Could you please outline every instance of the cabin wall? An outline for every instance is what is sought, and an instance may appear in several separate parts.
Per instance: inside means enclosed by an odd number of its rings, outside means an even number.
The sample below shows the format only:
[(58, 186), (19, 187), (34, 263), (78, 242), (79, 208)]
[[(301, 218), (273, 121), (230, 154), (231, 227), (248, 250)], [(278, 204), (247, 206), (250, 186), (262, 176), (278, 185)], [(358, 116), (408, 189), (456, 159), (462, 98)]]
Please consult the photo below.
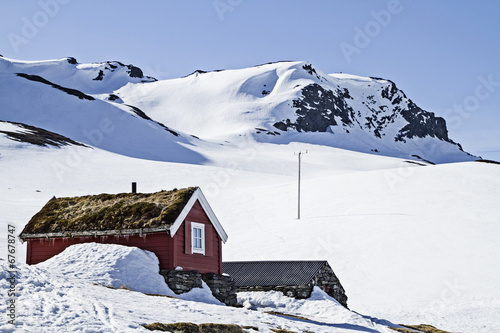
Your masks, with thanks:
[[(177, 231), (173, 239), (173, 263), (174, 268), (178, 266), (182, 267), (184, 271), (196, 270), (203, 274), (208, 273), (215, 273), (222, 274), (222, 262), (221, 258), (222, 252), (222, 241), (199, 202), (197, 201), (194, 205), (181, 226)], [(195, 253), (191, 254), (191, 222), (202, 223), (205, 225), (205, 255)]]
[(137, 235), (127, 236), (106, 236), (88, 237), (62, 238), (40, 239), (34, 239), (28, 240), (27, 253), (27, 264), (36, 264), (44, 261), (62, 252), (66, 248), (70, 245), (93, 242), (107, 244), (118, 244), (126, 246), (132, 246), (151, 251), (157, 255), (160, 263), (160, 269), (173, 269), (170, 265), (170, 243), (172, 239), (165, 231), (161, 233), (151, 233), (141, 236)]

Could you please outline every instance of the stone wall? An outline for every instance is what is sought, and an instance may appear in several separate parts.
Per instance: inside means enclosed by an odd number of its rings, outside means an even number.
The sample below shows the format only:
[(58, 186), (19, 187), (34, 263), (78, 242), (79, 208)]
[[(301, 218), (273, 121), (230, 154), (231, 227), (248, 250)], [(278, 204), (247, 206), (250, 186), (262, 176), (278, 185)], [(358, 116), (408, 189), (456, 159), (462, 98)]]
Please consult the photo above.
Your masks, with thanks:
[(329, 295), (338, 301), (342, 305), (347, 308), (347, 297), (345, 291), (340, 282), (331, 268), (327, 263), (315, 276), (313, 279), (313, 284), (320, 287), (322, 289)]
[(212, 273), (207, 273), (202, 276), (199, 271), (187, 271), (167, 270), (163, 270), (159, 272), (165, 279), (165, 281), (169, 287), (174, 293), (179, 294), (185, 293), (194, 288), (202, 288), (202, 280), (206, 283), (212, 292), (213, 296), (220, 301), (229, 306), (236, 306), (237, 304), (236, 289), (234, 279), (229, 276)]
[(211, 290), (215, 298), (229, 306), (237, 306), (237, 300), (235, 282), (233, 278), (229, 276), (225, 275), (221, 275), (213, 273), (208, 273), (203, 275), (203, 279)]
[(202, 281), (200, 272), (196, 271), (186, 271), (166, 270), (162, 270), (159, 274), (163, 275), (167, 284), (172, 291), (177, 294), (181, 294), (189, 291), (194, 288), (202, 288)]

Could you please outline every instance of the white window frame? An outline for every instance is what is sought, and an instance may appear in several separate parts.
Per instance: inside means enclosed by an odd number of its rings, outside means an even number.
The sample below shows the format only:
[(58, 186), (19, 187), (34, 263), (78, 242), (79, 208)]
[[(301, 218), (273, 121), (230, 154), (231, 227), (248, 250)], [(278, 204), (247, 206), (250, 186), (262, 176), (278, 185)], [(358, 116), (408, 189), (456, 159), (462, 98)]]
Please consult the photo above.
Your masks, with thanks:
[[(201, 223), (191, 222), (191, 253), (196, 253), (205, 255), (205, 225)], [(201, 231), (201, 247), (195, 247), (195, 234), (194, 230), (196, 229), (200, 229)]]

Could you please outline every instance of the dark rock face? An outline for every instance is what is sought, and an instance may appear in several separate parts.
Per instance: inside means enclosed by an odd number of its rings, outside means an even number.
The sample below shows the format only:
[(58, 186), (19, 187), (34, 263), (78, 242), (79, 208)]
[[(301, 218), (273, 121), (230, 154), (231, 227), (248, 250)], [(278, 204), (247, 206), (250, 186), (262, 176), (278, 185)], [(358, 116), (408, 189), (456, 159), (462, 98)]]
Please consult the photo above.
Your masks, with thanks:
[(401, 111), (403, 118), (408, 121), (408, 124), (401, 129), (395, 139), (397, 141), (401, 141), (406, 142), (405, 138), (411, 139), (414, 137), (422, 138), (428, 136), (434, 137), (448, 142), (452, 142), (448, 137), (448, 132), (446, 126), (446, 121), (440, 117), (436, 117), (434, 113), (428, 112), (423, 110), (410, 101), (409, 109)]
[(352, 125), (354, 117), (354, 110), (346, 103), (345, 99), (350, 98), (349, 93), (339, 89), (334, 93), (333, 91), (324, 89), (321, 85), (315, 83), (302, 88), (302, 99), (293, 100), (293, 106), (296, 110), (297, 117), (294, 121), (287, 119), (273, 125), (280, 130), (285, 131), (291, 128), (301, 132), (326, 132), (328, 127), (332, 125), (334, 126), (339, 125), (334, 117), (339, 117), (344, 125)]
[(91, 96), (87, 95), (80, 91), (79, 90), (63, 87), (57, 84), (55, 84), (37, 75), (33, 75), (22, 73), (16, 73), (17, 76), (22, 77), (29, 80), (42, 83), (50, 86), (54, 88), (62, 91), (70, 95), (72, 95), (78, 97), (79, 99), (83, 99), (91, 101), (95, 100), (95, 98)]
[(127, 73), (128, 73), (130, 77), (135, 78), (143, 78), (143, 73), (141, 69), (132, 65), (128, 65), (127, 67), (128, 69)]
[(104, 73), (101, 69), (98, 74), (93, 80), (95, 80), (102, 81), (104, 77)]
[(86, 147), (85, 145), (75, 141), (69, 138), (56, 133), (52, 132), (36, 127), (20, 123), (6, 121), (6, 123), (17, 125), (21, 129), (26, 130), (21, 132), (1, 131), (0, 129), (0, 133), (5, 134), (9, 139), (20, 142), (29, 143), (35, 145), (47, 147), (50, 146), (56, 147), (60, 147), (68, 145), (72, 145)]
[(73, 64), (78, 64), (77, 60), (73, 57), (68, 57), (67, 60), (68, 63)]
[[(304, 87), (300, 98), (293, 100), (296, 115), (296, 119), (287, 119), (274, 123), (274, 127), (282, 131), (286, 131), (290, 129), (302, 132), (326, 132), (329, 126), (340, 126), (351, 127), (358, 126), (373, 133), (374, 137), (381, 138), (386, 135), (384, 131), (398, 119), (404, 119), (408, 123), (400, 129), (393, 139), (404, 143), (408, 139), (416, 138), (432, 137), (455, 144), (448, 136), (445, 119), (436, 117), (434, 113), (423, 110), (410, 100), (406, 96), (391, 80), (389, 83), (380, 90), (372, 90), (376, 94), (380, 94), (378, 98), (373, 94), (365, 97), (360, 103), (369, 110), (363, 118), (359, 110), (355, 110), (348, 104), (348, 100), (353, 99), (348, 89), (339, 87), (334, 91), (327, 89), (316, 83)], [(312, 75), (317, 74), (312, 66), (304, 65), (303, 69)], [(383, 103), (377, 101), (381, 98), (388, 101)], [(392, 113), (387, 111), (392, 109)], [(379, 80), (383, 79), (373, 78)]]

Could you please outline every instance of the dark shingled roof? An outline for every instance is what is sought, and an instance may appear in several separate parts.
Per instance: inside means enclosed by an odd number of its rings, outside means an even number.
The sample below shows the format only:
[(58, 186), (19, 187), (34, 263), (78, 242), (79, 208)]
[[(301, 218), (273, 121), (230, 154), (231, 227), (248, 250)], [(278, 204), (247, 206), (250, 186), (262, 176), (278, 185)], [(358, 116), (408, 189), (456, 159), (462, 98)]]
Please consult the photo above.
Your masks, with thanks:
[(107, 232), (111, 234), (117, 234), (123, 231), (145, 229), (152, 230), (160, 228), (165, 229), (173, 224), (197, 188), (192, 187), (183, 189), (176, 189), (169, 191), (163, 191), (155, 193), (137, 193), (105, 194), (66, 198), (53, 198), (35, 215), (31, 219), (25, 227), (20, 236), (23, 239), (44, 237), (44, 235), (60, 235), (64, 234), (73, 235), (78, 234)]
[(326, 266), (328, 261), (249, 261), (245, 262), (223, 262), (223, 272), (234, 278), (237, 287), (244, 286), (248, 287), (255, 286), (284, 286), (303, 285), (309, 283), (322, 267)]

